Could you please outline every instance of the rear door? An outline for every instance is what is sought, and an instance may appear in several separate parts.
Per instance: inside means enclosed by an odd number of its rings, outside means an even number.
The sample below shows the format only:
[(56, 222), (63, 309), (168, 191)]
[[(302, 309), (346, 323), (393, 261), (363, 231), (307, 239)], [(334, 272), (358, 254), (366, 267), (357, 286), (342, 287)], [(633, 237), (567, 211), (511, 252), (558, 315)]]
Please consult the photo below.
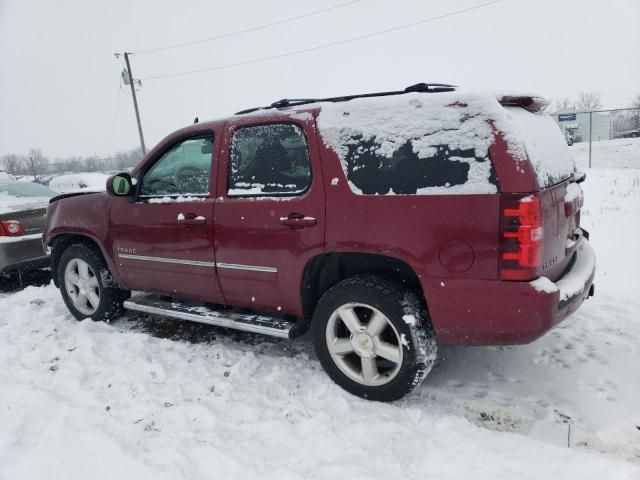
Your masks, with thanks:
[(567, 267), (571, 259), (582, 233), (579, 228), (580, 222), (580, 212), (583, 202), (583, 194), (580, 186), (571, 179), (543, 189), (540, 194), (541, 202), (543, 233), (542, 265), (539, 274), (554, 280), (558, 279)]
[(325, 209), (322, 173), (315, 136), (315, 119), (309, 115), (299, 120), (264, 118), (235, 119), (228, 122), (225, 127), (218, 182), (219, 195), (215, 209), (215, 243), (217, 268), (221, 289), (228, 304), (301, 315), (301, 283), (305, 266), (310, 259), (324, 251)]
[(153, 159), (138, 176), (138, 195), (134, 201), (121, 197), (112, 197), (111, 220), (111, 247), (121, 276), (130, 289), (166, 294), (173, 297), (219, 303), (223, 301), (216, 275), (215, 267), (213, 217), (215, 180), (212, 171), (214, 133), (203, 132), (182, 138), (170, 145)]

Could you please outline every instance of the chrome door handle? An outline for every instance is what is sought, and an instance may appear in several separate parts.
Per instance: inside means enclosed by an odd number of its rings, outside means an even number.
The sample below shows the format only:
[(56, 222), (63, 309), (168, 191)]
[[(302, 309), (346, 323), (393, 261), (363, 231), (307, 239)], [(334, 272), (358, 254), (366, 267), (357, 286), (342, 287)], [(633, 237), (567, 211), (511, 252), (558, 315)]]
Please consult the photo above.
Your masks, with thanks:
[(292, 228), (301, 228), (315, 226), (317, 223), (317, 219), (313, 217), (306, 216), (300, 213), (292, 213), (285, 217), (281, 217), (279, 222), (283, 225), (288, 226)]
[(178, 223), (186, 225), (199, 225), (206, 224), (206, 218), (202, 216), (197, 215), (193, 213), (189, 213), (185, 214), (180, 213), (177, 219)]

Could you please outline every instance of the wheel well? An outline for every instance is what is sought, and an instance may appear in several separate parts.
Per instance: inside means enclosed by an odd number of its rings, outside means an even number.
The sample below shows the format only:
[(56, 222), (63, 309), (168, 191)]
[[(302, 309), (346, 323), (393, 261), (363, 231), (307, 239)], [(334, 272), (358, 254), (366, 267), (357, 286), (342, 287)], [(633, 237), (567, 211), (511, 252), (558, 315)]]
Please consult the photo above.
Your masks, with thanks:
[(325, 292), (341, 281), (352, 276), (365, 273), (383, 275), (397, 281), (418, 293), (421, 299), (425, 299), (419, 279), (411, 267), (405, 262), (396, 258), (378, 254), (358, 253), (330, 253), (316, 256), (308, 262), (305, 268), (301, 290), (303, 311), (305, 319), (311, 317), (318, 301)]
[(51, 267), (52, 277), (56, 286), (58, 287), (58, 279), (56, 273), (60, 259), (64, 251), (70, 246), (76, 244), (83, 244), (94, 250), (101, 256), (103, 256), (100, 248), (94, 240), (84, 235), (72, 234), (64, 234), (56, 237), (51, 241), (50, 245), (52, 249), (51, 256)]

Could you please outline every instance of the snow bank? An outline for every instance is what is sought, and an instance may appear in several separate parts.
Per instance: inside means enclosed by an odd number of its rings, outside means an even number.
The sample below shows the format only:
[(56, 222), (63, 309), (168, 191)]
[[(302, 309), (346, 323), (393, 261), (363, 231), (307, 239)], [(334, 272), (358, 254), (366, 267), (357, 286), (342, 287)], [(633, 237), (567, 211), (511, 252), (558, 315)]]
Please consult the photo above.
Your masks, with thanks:
[(79, 191), (97, 191), (95, 192), (105, 191), (106, 187), (106, 181), (109, 175), (102, 173), (93, 172), (91, 173), (85, 173), (62, 175), (54, 178), (49, 182), (49, 187), (54, 190), (61, 193), (69, 193)]
[(15, 180), (15, 177), (8, 173), (4, 171), (0, 171), (0, 182), (4, 182), (13, 181)]

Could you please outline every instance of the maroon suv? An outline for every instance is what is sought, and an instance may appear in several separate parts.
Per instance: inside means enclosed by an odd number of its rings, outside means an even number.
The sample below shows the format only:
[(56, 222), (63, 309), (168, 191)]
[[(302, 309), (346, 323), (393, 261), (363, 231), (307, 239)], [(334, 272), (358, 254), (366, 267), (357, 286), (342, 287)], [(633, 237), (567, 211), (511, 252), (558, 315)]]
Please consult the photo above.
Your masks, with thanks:
[(169, 135), (130, 172), (110, 177), (106, 193), (64, 195), (51, 200), (43, 242), (51, 252), (55, 280), (70, 311), (78, 319), (110, 320), (127, 309), (293, 339), (311, 326), (315, 348), (322, 365), (334, 381), (352, 393), (375, 400), (394, 400), (407, 394), (423, 380), (434, 362), (437, 345), (490, 345), (530, 343), (576, 310), (593, 291), (595, 259), (586, 231), (579, 227), (583, 175), (577, 174), (563, 135), (549, 116), (540, 112), (541, 99), (525, 96), (498, 96), (459, 92), (446, 85), (419, 84), (402, 91), (315, 100), (281, 100), (268, 107), (246, 110), (226, 119), (195, 124)]

